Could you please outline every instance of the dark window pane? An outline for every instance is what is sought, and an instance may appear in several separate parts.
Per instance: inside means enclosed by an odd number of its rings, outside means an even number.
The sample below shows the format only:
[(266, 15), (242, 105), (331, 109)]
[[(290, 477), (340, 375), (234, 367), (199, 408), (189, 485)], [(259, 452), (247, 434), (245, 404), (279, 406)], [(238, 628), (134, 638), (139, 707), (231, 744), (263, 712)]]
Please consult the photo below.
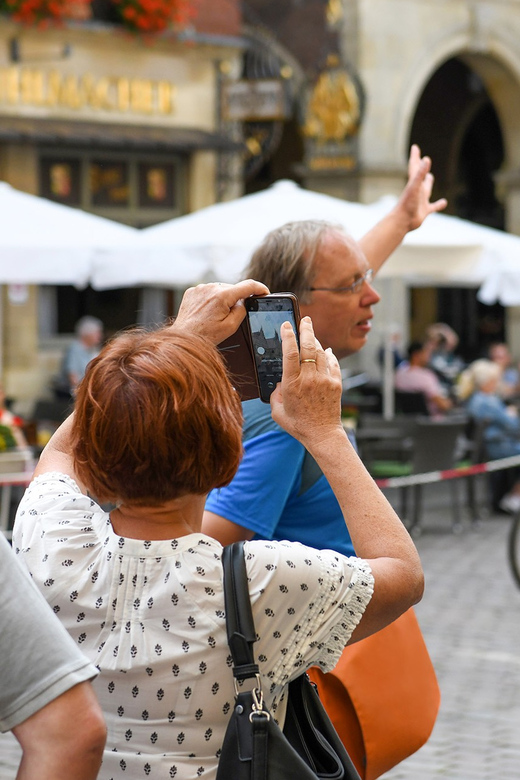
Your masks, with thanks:
[(79, 160), (74, 160), (54, 158), (43, 158), (41, 161), (41, 192), (43, 196), (52, 200), (58, 202), (68, 205), (80, 205), (81, 179), (81, 168)]
[(120, 330), (135, 324), (138, 318), (139, 298), (139, 290), (135, 288), (129, 288), (97, 291), (89, 287), (83, 290), (78, 290), (70, 286), (57, 286), (58, 300), (58, 333), (73, 333), (76, 320), (85, 315), (92, 315), (98, 317), (103, 321), (105, 330), (105, 338), (109, 337)]
[(175, 208), (174, 184), (175, 170), (174, 165), (170, 164), (152, 163), (140, 163), (138, 167), (139, 173), (139, 206), (142, 208)]
[(90, 165), (90, 178), (91, 204), (94, 206), (129, 206), (129, 188), (128, 165), (126, 162), (118, 162), (98, 160), (94, 160)]
[(92, 0), (91, 5), (91, 9), (92, 19), (114, 23), (120, 22), (121, 19), (112, 0)]

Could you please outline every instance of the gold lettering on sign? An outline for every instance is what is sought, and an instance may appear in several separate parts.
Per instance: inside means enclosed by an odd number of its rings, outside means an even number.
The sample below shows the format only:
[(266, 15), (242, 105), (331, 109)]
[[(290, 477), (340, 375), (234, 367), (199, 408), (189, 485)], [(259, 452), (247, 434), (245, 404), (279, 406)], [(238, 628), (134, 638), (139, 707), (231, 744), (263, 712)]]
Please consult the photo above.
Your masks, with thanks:
[(158, 94), (158, 105), (159, 113), (164, 114), (168, 114), (173, 113), (174, 109), (173, 101), (175, 88), (170, 82), (164, 81), (159, 81), (157, 86)]
[(81, 76), (73, 74), (62, 74), (56, 70), (46, 71), (11, 66), (13, 67), (0, 67), (0, 105), (64, 108), (76, 111), (89, 108), (93, 110), (124, 113), (128, 112), (152, 115), (165, 115), (175, 113), (175, 86), (170, 82), (161, 80), (103, 77), (97, 78), (88, 73)]
[(131, 95), (131, 106), (132, 110), (138, 113), (152, 113), (152, 84), (150, 81), (141, 79), (135, 79), (131, 81), (130, 97)]
[(43, 75), (40, 71), (25, 70), (20, 75), (20, 99), (22, 103), (32, 105), (43, 105), (44, 99), (44, 86)]
[(76, 110), (82, 107), (82, 100), (78, 80), (73, 74), (65, 77), (62, 83), (59, 99), (61, 104), (69, 108)]
[(117, 106), (119, 111), (124, 112), (128, 111), (130, 107), (130, 83), (129, 79), (125, 78), (120, 78), (117, 82)]
[(114, 105), (110, 98), (110, 81), (107, 77), (96, 80), (88, 73), (82, 80), (85, 96), (83, 105), (88, 105), (95, 109), (104, 110), (112, 110)]
[(18, 69), (14, 67), (8, 67), (0, 69), (0, 98), (2, 102), (9, 104), (16, 104), (19, 102), (20, 86), (20, 78)]
[(51, 107), (55, 107), (59, 105), (61, 82), (61, 77), (60, 73), (56, 71), (52, 71), (48, 77), (48, 85), (45, 105)]

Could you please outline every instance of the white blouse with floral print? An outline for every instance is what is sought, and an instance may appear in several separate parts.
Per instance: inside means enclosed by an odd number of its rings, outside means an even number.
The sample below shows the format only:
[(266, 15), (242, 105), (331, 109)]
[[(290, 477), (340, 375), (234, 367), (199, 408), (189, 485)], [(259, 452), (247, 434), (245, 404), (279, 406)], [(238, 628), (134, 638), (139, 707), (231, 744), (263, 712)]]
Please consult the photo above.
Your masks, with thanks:
[[(165, 541), (145, 541), (116, 536), (107, 513), (80, 490), (72, 478), (55, 472), (38, 476), (28, 488), (18, 510), (13, 544), (44, 596), (82, 650), (101, 671), (94, 684), (108, 724), (108, 736), (100, 779), (213, 780), (217, 771), (218, 757), (234, 699), (230, 654), (226, 639), (220, 543), (200, 533)], [(328, 551), (318, 551), (296, 543), (253, 541), (244, 545), (257, 638), (254, 650), (263, 678), (267, 704), (281, 723), (285, 714), (284, 686), (311, 665), (319, 665), (325, 672), (333, 668), (373, 593), (373, 578), (367, 562)]]

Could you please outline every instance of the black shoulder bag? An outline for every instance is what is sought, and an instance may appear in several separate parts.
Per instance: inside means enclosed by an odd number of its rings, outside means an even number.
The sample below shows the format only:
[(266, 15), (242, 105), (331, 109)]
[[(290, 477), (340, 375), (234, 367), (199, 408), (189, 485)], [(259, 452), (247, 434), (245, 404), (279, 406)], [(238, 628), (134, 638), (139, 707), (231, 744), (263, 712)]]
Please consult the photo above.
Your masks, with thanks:
[[(286, 720), (283, 731), (278, 727), (264, 703), (259, 668), (255, 662), (253, 648), (256, 637), (250, 601), (242, 541), (224, 548), (222, 559), (224, 574), (224, 588), (228, 641), (234, 665), (233, 670), (235, 685), (235, 705), (224, 739), (217, 774), (217, 780), (353, 780), (360, 780), (359, 775), (332, 725), (315, 689), (306, 674), (302, 674), (289, 684)], [(253, 690), (241, 691), (238, 682), (251, 678), (255, 680)]]

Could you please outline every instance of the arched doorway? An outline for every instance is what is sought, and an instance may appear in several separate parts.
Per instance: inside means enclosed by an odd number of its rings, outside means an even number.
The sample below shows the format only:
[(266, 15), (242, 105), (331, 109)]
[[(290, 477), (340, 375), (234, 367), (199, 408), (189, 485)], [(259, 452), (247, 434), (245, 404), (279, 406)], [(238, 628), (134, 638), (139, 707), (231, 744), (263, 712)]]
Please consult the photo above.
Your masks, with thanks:
[[(504, 163), (504, 139), (501, 125), (495, 105), (479, 72), (460, 58), (451, 58), (440, 66), (426, 85), (418, 101), (410, 132), (409, 143), (418, 143), (422, 151), (433, 158), (435, 174), (434, 197), (446, 196), (449, 202), (448, 213), (498, 229), (505, 229), (505, 217), (504, 206), (497, 196), (495, 177)], [(439, 288), (417, 288), (412, 290), (411, 311), (419, 314), (411, 323), (412, 336), (419, 339), (423, 337), (426, 324), (419, 313), (429, 312), (436, 320), (448, 322), (460, 336), (461, 350), (466, 360), (471, 360), (485, 353), (489, 341), (505, 339), (505, 313), (501, 306), (488, 307), (477, 301), (475, 288)]]
[(504, 160), (504, 144), (499, 120), (493, 103), (479, 74), (459, 58), (451, 58), (438, 68), (424, 89), (418, 102), (410, 133), (409, 143), (419, 143), (423, 152), (432, 156), (435, 164), (435, 192), (446, 196), (450, 203), (446, 212), (500, 229), (504, 227), (504, 209), (496, 197), (493, 177), (500, 168)]

